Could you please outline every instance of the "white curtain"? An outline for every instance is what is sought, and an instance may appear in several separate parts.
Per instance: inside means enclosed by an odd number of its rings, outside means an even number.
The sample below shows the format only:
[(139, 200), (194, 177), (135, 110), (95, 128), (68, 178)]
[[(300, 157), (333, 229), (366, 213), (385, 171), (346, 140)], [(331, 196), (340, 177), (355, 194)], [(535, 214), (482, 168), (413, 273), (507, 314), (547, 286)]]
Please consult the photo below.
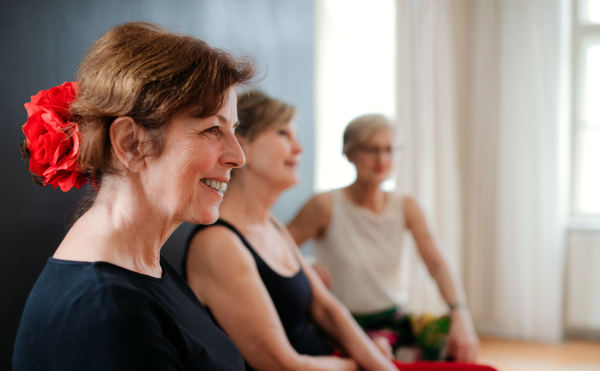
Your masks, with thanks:
[[(398, 63), (397, 114), (402, 143), (403, 152), (397, 184), (399, 192), (406, 192), (415, 196), (430, 218), (448, 254), (456, 265), (460, 262), (461, 248), (461, 216), (456, 129), (455, 74), (453, 40), (451, 17), (451, 2), (444, 0), (405, 0), (398, 2), (398, 38), (397, 59)], [(408, 281), (410, 294), (408, 309), (417, 312), (445, 313), (447, 308), (425, 266), (419, 258), (412, 239), (406, 238), (407, 252), (405, 270), (410, 277)]]
[[(561, 162), (564, 151), (559, 133), (564, 132), (568, 85), (563, 77), (568, 68), (566, 26), (569, 0), (516, 1), (510, 0), (400, 0), (398, 10), (398, 123), (404, 133), (404, 156), (399, 181), (403, 190), (415, 194), (424, 207), (450, 254), (455, 260), (464, 280), (469, 303), (478, 329), (489, 333), (531, 339), (558, 340), (562, 337), (563, 241), (564, 190), (561, 186)], [(435, 298), (437, 294), (413, 252), (411, 279), (411, 306), (416, 309), (440, 310)]]

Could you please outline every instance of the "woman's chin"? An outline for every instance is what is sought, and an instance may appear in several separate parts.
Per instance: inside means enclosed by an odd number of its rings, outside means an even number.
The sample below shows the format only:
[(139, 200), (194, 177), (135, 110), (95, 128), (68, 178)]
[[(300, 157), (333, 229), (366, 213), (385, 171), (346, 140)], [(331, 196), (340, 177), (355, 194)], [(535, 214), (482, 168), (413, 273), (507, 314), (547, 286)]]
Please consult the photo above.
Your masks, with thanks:
[(285, 185), (285, 189), (288, 189), (293, 187), (297, 185), (300, 181), (299, 177), (296, 176), (286, 180)]
[(388, 171), (384, 172), (378, 172), (374, 174), (373, 173), (373, 178), (374, 182), (379, 182), (379, 183), (383, 182), (388, 179), (389, 179), (390, 175), (390, 172)]
[[(273, 188), (281, 191), (286, 190), (298, 184), (300, 180), (296, 172), (286, 174), (282, 172), (277, 174), (277, 176), (273, 176), (268, 178), (269, 186)], [(274, 173), (269, 175), (275, 175)]]
[(362, 177), (362, 181), (365, 183), (371, 184), (374, 185), (379, 185), (389, 178), (389, 176), (388, 176), (372, 175), (374, 176)]
[(195, 213), (188, 221), (195, 224), (199, 224), (206, 225), (215, 223), (219, 217), (219, 207), (211, 207), (211, 208), (200, 211), (202, 212)]

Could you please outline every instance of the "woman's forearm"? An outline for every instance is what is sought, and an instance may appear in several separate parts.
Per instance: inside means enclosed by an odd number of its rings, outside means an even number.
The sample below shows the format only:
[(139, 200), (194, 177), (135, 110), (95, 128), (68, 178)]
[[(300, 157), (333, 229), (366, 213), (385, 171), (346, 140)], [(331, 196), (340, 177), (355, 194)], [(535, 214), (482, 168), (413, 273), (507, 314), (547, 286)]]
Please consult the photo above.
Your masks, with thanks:
[(439, 263), (433, 264), (430, 273), (437, 283), (441, 294), (448, 304), (450, 308), (451, 323), (447, 346), (448, 352), (451, 355), (459, 362), (472, 362), (476, 360), (479, 346), (479, 342), (476, 334), (471, 316), (466, 305), (466, 300), (462, 284), (456, 273), (448, 263), (446, 259), (442, 256)]
[(451, 267), (449, 263), (449, 259), (444, 251), (441, 247), (441, 243), (429, 227), (422, 210), (414, 198), (407, 196), (404, 199), (404, 209), (406, 224), (413, 236), (417, 246), (418, 251), (430, 274), (436, 282), (442, 296), (449, 305), (461, 304), (465, 305), (465, 296), (461, 281), (456, 273)]
[(460, 279), (456, 273), (451, 267), (447, 258), (440, 254), (439, 258), (434, 262), (426, 263), (430, 274), (437, 284), (441, 295), (449, 306), (458, 305), (466, 306), (466, 305), (463, 287)]
[(355, 321), (348, 310), (342, 305), (338, 303), (331, 303), (327, 308), (323, 309), (321, 318), (316, 321), (317, 325), (336, 340), (349, 355), (353, 359), (363, 368), (367, 370), (378, 370), (395, 369), (391, 362), (385, 357), (368, 337)]

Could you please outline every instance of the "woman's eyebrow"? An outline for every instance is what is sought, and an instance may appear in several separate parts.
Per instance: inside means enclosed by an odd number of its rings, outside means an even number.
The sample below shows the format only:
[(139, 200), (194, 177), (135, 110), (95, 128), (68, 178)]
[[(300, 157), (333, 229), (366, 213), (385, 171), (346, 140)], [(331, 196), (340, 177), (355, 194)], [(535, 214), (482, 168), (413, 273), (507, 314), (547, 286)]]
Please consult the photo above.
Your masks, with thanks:
[[(228, 119), (221, 115), (217, 114), (218, 115), (215, 115), (222, 124), (226, 124), (230, 121)], [(239, 125), (239, 121), (236, 121), (232, 126), (234, 129), (238, 127)]]
[(229, 120), (223, 116), (218, 114), (216, 116), (221, 123), (223, 124), (227, 124)]

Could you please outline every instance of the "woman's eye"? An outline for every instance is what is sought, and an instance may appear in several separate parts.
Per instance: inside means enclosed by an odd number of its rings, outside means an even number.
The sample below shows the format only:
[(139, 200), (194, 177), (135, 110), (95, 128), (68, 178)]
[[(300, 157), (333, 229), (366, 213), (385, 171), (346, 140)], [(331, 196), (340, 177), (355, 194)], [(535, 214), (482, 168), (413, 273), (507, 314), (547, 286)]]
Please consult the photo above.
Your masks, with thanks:
[(205, 131), (205, 132), (215, 135), (217, 135), (219, 132), (219, 127), (217, 126), (215, 126), (210, 128), (206, 130)]
[(289, 133), (285, 130), (281, 130), (277, 133), (279, 133), (279, 135), (283, 135), (287, 136), (288, 134)]

